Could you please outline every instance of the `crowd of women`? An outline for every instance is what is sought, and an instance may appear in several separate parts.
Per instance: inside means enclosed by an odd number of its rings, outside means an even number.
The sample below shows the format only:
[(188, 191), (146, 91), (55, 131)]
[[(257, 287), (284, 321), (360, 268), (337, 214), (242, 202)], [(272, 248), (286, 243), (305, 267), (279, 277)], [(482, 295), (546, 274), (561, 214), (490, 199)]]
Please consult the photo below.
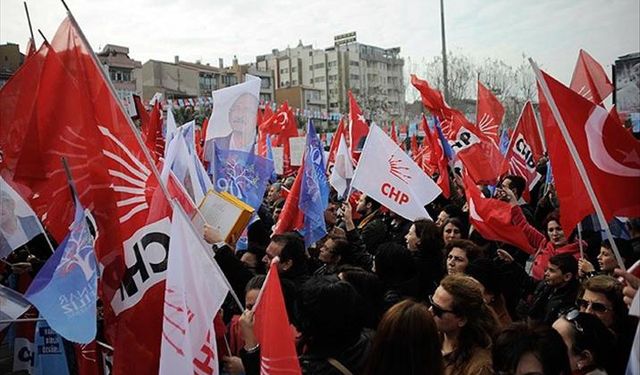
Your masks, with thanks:
[[(328, 236), (307, 250), (299, 233), (270, 234), (283, 206), (290, 179), (271, 184), (259, 213), (260, 219), (248, 228), (248, 248), (240, 252), (228, 246), (213, 245), (217, 260), (238, 295), (245, 297), (246, 311), (234, 311), (231, 303), (225, 306), (230, 352), (223, 356), (223, 371), (230, 374), (260, 374), (260, 346), (255, 337), (253, 307), (269, 264), (277, 256), (287, 310), (303, 373), (316, 374), (619, 374), (625, 372), (638, 320), (627, 313), (640, 280), (620, 270), (610, 242), (603, 241), (599, 229), (584, 228), (578, 240), (576, 234), (563, 232), (552, 187), (529, 192), (529, 203), (522, 199), (526, 188), (522, 177), (505, 176), (491, 195), (512, 205), (513, 221), (526, 236), (534, 252), (526, 252), (501, 242), (487, 241), (469, 224), (467, 207), (461, 185), (451, 199), (438, 199), (426, 208), (435, 220), (424, 218), (410, 223), (362, 193), (354, 205), (332, 198), (325, 214)], [(627, 267), (640, 259), (640, 219), (628, 219), (615, 242)], [(205, 239), (213, 244), (220, 240), (212, 230), (205, 230)]]

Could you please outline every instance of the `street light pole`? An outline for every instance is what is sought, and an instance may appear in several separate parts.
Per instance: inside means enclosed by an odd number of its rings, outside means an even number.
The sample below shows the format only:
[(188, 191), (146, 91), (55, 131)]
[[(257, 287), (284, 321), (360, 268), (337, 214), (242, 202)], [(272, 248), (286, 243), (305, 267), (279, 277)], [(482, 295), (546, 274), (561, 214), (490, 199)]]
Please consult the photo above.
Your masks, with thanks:
[(443, 68), (444, 93), (445, 100), (448, 102), (449, 98), (448, 71), (447, 62), (446, 43), (445, 32), (444, 4), (444, 0), (440, 0), (441, 25), (442, 50)]

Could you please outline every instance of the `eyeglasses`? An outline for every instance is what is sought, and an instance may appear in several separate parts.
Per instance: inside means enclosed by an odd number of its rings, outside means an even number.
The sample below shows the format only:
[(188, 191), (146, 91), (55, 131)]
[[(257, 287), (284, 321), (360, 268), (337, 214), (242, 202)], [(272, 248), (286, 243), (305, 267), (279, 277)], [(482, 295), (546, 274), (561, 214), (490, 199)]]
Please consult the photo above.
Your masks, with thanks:
[(577, 299), (576, 303), (579, 308), (583, 310), (587, 310), (590, 306), (593, 312), (599, 313), (603, 313), (611, 310), (609, 307), (602, 303), (598, 302), (589, 301), (584, 299)]
[(456, 313), (452, 310), (447, 310), (443, 308), (437, 304), (433, 301), (432, 295), (431, 294), (428, 298), (429, 302), (430, 305), (434, 315), (440, 318), (446, 313), (450, 313), (454, 314)]
[(577, 321), (578, 316), (579, 318), (580, 312), (580, 311), (576, 309), (572, 309), (564, 315), (565, 319), (571, 323), (572, 323), (576, 330), (581, 333), (584, 333), (584, 331), (580, 324)]

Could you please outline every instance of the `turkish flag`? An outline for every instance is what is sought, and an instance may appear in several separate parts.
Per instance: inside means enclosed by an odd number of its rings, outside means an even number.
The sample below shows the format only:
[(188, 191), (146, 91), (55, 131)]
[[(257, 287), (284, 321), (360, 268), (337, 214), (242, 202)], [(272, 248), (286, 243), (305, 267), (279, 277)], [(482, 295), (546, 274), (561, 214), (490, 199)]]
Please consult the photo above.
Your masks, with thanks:
[[(551, 111), (551, 107), (556, 107), (565, 125), (577, 152), (577, 157), (584, 166), (589, 181), (608, 222), (613, 216), (640, 217), (640, 143), (611, 117), (604, 108), (583, 97), (545, 73), (541, 71), (538, 85), (541, 115), (547, 141), (547, 148), (554, 172), (557, 195), (560, 201), (561, 223), (564, 230), (567, 234), (586, 216), (594, 211), (582, 179), (557, 122)], [(548, 86), (548, 92), (542, 91)]]
[(30, 204), (42, 219), (45, 226), (59, 243), (67, 233), (74, 208), (60, 157), (66, 158), (82, 204), (89, 209), (97, 227), (96, 251), (101, 267), (100, 295), (104, 303), (107, 335), (115, 349), (115, 373), (154, 374), (158, 372), (164, 280), (168, 242), (170, 206), (160, 189), (145, 148), (104, 77), (102, 67), (98, 65), (89, 46), (84, 43), (73, 21), (65, 19), (50, 44), (27, 60), (23, 66), (0, 91), (1, 109), (0, 146), (4, 155), (3, 171), (32, 190)]
[(290, 325), (286, 309), (276, 261), (272, 263), (254, 309), (255, 313), (255, 322), (254, 329), (257, 339), (260, 344), (260, 360), (261, 374), (279, 375), (302, 374), (296, 351), (294, 332)]
[(541, 155), (542, 147), (537, 125), (537, 121), (530, 101), (526, 101), (506, 152), (502, 167), (503, 171), (507, 171), (511, 174), (523, 177), (527, 182), (529, 191), (541, 176), (536, 170), (536, 163)]
[(469, 219), (474, 228), (487, 240), (501, 241), (515, 246), (529, 253), (533, 253), (535, 251), (529, 243), (528, 239), (519, 227), (513, 224), (512, 219), (512, 206), (508, 203), (492, 198), (484, 198), (478, 188), (470, 177), (465, 173), (463, 177), (463, 181), (469, 209)]
[(603, 67), (591, 56), (585, 51), (581, 49), (574, 70), (570, 86), (572, 90), (596, 104), (601, 105), (604, 100), (611, 94), (614, 88)]
[(145, 144), (149, 150), (156, 163), (164, 154), (165, 142), (162, 133), (162, 127), (161, 110), (159, 101), (156, 101), (150, 115), (148, 115), (149, 122), (147, 126), (143, 131), (143, 139)]
[(297, 175), (291, 188), (291, 191), (287, 194), (285, 203), (279, 217), (274, 229), (274, 234), (280, 234), (291, 231), (301, 230), (304, 226), (304, 214), (299, 208), (300, 194), (302, 181), (304, 174), (304, 161), (303, 165), (299, 167)]
[(476, 122), (476, 126), (478, 130), (498, 147), (500, 135), (499, 134), (499, 128), (503, 119), (505, 111), (502, 105), (491, 91), (484, 86), (479, 80), (478, 82), (477, 101)]
[(348, 139), (347, 141), (356, 165), (363, 147), (363, 140), (367, 135), (369, 131), (369, 127), (357, 102), (353, 96), (351, 91), (348, 91), (349, 105)]
[[(290, 144), (289, 139), (298, 136), (297, 121), (292, 109), (289, 107), (286, 101), (278, 110), (278, 111), (265, 120), (259, 127), (258, 132), (260, 137), (260, 133), (267, 134), (273, 134), (274, 136), (272, 145), (275, 147), (283, 147), (283, 163), (284, 175), (289, 175), (293, 174), (295, 170), (291, 165), (290, 152)], [(265, 149), (266, 151), (266, 137), (264, 140)], [(262, 142), (262, 138), (258, 138), (260, 142)], [(259, 144), (259, 152), (261, 146)]]

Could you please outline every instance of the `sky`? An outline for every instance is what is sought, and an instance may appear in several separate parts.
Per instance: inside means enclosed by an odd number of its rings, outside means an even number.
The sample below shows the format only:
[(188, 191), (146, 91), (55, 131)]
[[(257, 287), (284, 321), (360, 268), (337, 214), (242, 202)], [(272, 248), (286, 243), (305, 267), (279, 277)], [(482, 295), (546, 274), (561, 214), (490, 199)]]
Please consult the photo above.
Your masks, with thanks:
[[(218, 58), (224, 58), (227, 67), (235, 54), (241, 63), (255, 62), (255, 55), (270, 53), (272, 49), (284, 49), (288, 46), (295, 47), (300, 40), (317, 48), (331, 47), (335, 35), (355, 31), (359, 42), (386, 48), (401, 47), (401, 56), (410, 61), (419, 73), (421, 62), (430, 60), (441, 53), (439, 0), (352, 1), (348, 0), (298, 1), (284, 0), (264, 1), (242, 0), (221, 1), (201, 0), (65, 0), (96, 52), (107, 43), (130, 47), (130, 57), (145, 62), (150, 59), (173, 61), (176, 54), (184, 61), (200, 61), (218, 65)], [(604, 65), (609, 73), (616, 57), (640, 50), (640, 0), (445, 0), (445, 20), (448, 49), (466, 55), (479, 62), (487, 58), (500, 59), (513, 66), (521, 64), (523, 54), (534, 59), (542, 68), (562, 81), (568, 83), (580, 48), (584, 49)], [(23, 52), (29, 33), (22, 0), (1, 0), (0, 5), (0, 45), (7, 42), (18, 43)], [(29, 0), (28, 4), (34, 30), (41, 29), (47, 38), (52, 38), (58, 26), (67, 14), (60, 0)], [(42, 38), (35, 36), (39, 44)]]

